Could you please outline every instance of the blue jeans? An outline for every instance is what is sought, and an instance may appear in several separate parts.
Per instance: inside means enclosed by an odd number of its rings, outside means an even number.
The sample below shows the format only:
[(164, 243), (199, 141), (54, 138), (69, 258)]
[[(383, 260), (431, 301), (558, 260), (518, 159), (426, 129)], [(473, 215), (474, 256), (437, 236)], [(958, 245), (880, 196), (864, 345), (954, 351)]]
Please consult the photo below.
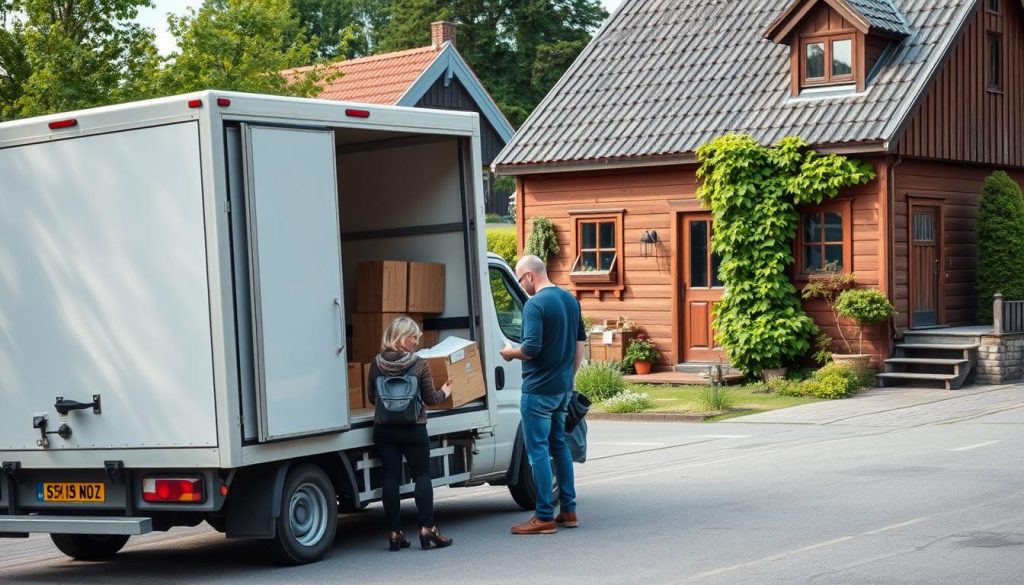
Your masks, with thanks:
[(561, 512), (575, 512), (575, 495), (573, 462), (565, 437), (565, 424), (567, 409), (571, 396), (571, 392), (555, 395), (522, 394), (521, 409), (524, 443), (533, 474), (537, 494), (535, 515), (539, 520), (549, 521), (554, 518), (554, 504), (552, 500), (553, 480), (551, 461), (553, 457), (560, 488), (559, 503)]

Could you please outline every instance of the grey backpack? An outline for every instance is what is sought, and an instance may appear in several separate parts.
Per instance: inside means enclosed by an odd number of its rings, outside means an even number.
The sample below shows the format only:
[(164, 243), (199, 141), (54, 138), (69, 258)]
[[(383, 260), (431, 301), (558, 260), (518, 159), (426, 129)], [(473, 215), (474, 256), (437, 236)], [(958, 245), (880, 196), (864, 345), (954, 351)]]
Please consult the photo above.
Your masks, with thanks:
[(376, 400), (375, 409), (375, 423), (382, 424), (416, 424), (424, 408), (420, 394), (418, 377), (407, 374), (400, 376), (391, 376), (381, 375), (376, 378), (375, 383)]

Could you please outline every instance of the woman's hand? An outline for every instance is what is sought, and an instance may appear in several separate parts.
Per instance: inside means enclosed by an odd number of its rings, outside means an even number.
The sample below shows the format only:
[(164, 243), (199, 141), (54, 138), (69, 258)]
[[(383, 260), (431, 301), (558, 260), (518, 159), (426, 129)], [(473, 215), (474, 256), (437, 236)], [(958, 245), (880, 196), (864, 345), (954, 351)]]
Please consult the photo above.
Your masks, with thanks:
[(447, 398), (451, 396), (451, 383), (450, 381), (446, 381), (442, 387), (441, 388), (441, 389), (445, 396)]

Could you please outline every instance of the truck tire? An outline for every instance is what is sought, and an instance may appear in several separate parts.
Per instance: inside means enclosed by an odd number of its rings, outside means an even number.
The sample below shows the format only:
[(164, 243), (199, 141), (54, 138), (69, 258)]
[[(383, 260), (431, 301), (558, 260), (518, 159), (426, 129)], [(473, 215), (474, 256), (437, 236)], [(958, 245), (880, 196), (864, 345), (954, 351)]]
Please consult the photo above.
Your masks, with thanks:
[(92, 535), (70, 534), (50, 534), (51, 538), (55, 546), (66, 555), (76, 560), (87, 561), (97, 561), (109, 559), (122, 549), (130, 538), (126, 535)]
[(270, 548), (283, 564), (298, 565), (320, 561), (333, 543), (337, 528), (337, 498), (334, 487), (326, 473), (320, 467), (310, 464), (301, 464), (292, 468), (286, 477), (282, 497), (280, 512), (276, 520), (276, 537), (269, 542)]
[[(534, 481), (532, 470), (527, 453), (524, 448), (521, 454), (519, 469), (518, 480), (508, 486), (509, 491), (514, 501), (524, 510), (535, 510), (537, 497), (536, 485)], [(559, 489), (557, 476), (553, 471), (553, 491), (552, 500), (557, 508), (558, 503)]]

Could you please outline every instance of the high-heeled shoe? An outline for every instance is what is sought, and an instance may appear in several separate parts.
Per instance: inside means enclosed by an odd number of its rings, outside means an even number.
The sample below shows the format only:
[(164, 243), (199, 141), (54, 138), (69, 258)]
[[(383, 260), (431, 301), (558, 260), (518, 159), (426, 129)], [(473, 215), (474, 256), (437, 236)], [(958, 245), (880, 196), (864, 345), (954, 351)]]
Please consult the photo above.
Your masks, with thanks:
[(453, 539), (444, 536), (443, 537), (436, 526), (431, 528), (421, 528), (419, 536), (421, 547), (422, 549), (427, 550), (432, 546), (436, 548), (441, 548), (449, 546), (453, 544)]
[(393, 552), (398, 551), (403, 548), (409, 548), (411, 545), (410, 541), (405, 537), (403, 532), (399, 531), (398, 532), (392, 531), (389, 535), (389, 550)]

